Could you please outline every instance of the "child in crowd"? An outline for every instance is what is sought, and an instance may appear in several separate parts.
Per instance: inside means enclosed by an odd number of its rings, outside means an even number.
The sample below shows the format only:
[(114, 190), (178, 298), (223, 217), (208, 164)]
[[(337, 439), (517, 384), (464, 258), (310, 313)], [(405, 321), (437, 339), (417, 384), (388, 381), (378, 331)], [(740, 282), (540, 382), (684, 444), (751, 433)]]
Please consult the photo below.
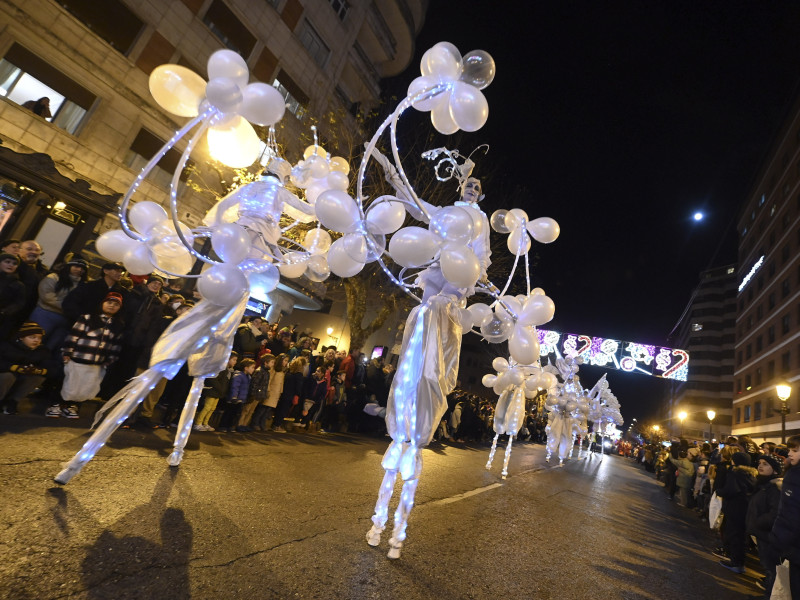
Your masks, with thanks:
[(325, 379), (324, 368), (320, 366), (316, 368), (308, 379), (306, 384), (303, 402), (301, 424), (304, 426), (311, 424), (310, 430), (312, 430), (314, 425), (319, 422), (327, 395), (327, 389), (328, 385)]
[[(244, 401), (236, 430), (237, 432), (250, 432), (254, 430), (249, 426), (253, 418), (254, 412), (259, 403), (252, 395), (252, 380), (256, 367), (256, 363), (254, 359), (251, 364), (247, 363), (247, 366), (242, 366), (248, 377), (248, 383), (243, 395)], [(244, 359), (243, 364), (250, 359)]]
[(45, 331), (36, 322), (26, 322), (19, 329), (13, 342), (0, 342), (0, 405), (4, 414), (16, 414), (18, 401), (24, 398), (43, 382), (50, 366), (50, 353), (48, 349), (41, 345)]
[(275, 363), (276, 358), (270, 354), (266, 354), (262, 359), (262, 364), (256, 370), (251, 378), (250, 391), (250, 399), (257, 403), (254, 413), (251, 427), (256, 431), (266, 431), (267, 427), (266, 423), (267, 419), (271, 414), (271, 411), (265, 403), (268, 397), (270, 379), (271, 371)]
[(241, 413), (244, 402), (247, 400), (250, 382), (250, 378), (254, 371), (255, 367), (255, 360), (247, 358), (238, 363), (240, 370), (235, 370), (232, 377), (228, 394), (220, 421), (219, 428), (222, 432), (230, 433), (236, 431), (236, 424)]
[[(268, 385), (267, 398), (261, 403), (265, 405), (268, 414), (264, 418), (265, 424), (267, 419), (271, 419), (270, 427), (274, 422), (275, 413), (282, 393), (286, 371), (287, 359), (287, 354), (279, 354), (276, 358), (270, 373)], [(276, 432), (285, 432), (284, 428), (274, 429)]]
[(124, 325), (122, 321), (117, 315), (122, 307), (122, 294), (111, 292), (105, 296), (99, 311), (83, 315), (76, 321), (65, 340), (62, 350), (65, 376), (61, 391), (62, 403), (53, 405), (45, 411), (47, 417), (56, 417), (79, 418), (77, 403), (96, 397), (101, 383), (107, 368), (117, 360), (121, 349), (120, 342)]
[(346, 370), (339, 370), (336, 374), (332, 385), (333, 391), (330, 397), (330, 402), (327, 406), (324, 415), (321, 432), (324, 433), (338, 430), (343, 432), (347, 432), (347, 426), (346, 413), (347, 409), (345, 380)]
[(195, 431), (215, 431), (214, 427), (209, 425), (209, 421), (217, 407), (220, 398), (227, 398), (230, 386), (231, 379), (234, 373), (234, 368), (238, 360), (238, 353), (232, 352), (229, 358), (226, 368), (213, 378), (206, 379), (204, 383), (204, 388), (203, 392), (204, 404), (196, 419), (194, 427)]

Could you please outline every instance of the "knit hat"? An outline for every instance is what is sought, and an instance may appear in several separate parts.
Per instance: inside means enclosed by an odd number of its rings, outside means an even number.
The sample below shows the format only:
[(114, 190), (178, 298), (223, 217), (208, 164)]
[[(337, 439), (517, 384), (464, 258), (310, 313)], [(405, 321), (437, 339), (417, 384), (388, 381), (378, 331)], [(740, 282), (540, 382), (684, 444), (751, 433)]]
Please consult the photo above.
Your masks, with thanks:
[(87, 270), (89, 266), (88, 262), (79, 254), (75, 254), (66, 264), (70, 266), (79, 266)]
[(751, 459), (749, 455), (743, 452), (737, 452), (733, 454), (732, 459), (733, 464), (737, 466), (751, 466)]
[(116, 270), (125, 271), (125, 268), (121, 263), (117, 262), (109, 262), (104, 264), (101, 268), (103, 269), (101, 270)]
[(762, 460), (766, 462), (773, 470), (775, 474), (780, 475), (782, 471), (781, 463), (774, 457), (769, 455), (760, 455), (758, 458), (759, 461)]
[(148, 285), (153, 282), (159, 282), (163, 285), (165, 282), (164, 278), (156, 274), (153, 274), (149, 275), (146, 281)]
[(0, 262), (10, 259), (14, 260), (18, 265), (20, 264), (20, 260), (18, 256), (14, 254), (8, 253), (0, 253)]
[(44, 335), (45, 333), (44, 329), (36, 323), (31, 321), (32, 322), (26, 322), (22, 324), (17, 333), (17, 337), (20, 338), (25, 337), (31, 335)]
[(123, 303), (123, 299), (122, 295), (116, 292), (109, 292), (104, 298), (103, 302), (112, 301), (117, 302), (121, 307)]

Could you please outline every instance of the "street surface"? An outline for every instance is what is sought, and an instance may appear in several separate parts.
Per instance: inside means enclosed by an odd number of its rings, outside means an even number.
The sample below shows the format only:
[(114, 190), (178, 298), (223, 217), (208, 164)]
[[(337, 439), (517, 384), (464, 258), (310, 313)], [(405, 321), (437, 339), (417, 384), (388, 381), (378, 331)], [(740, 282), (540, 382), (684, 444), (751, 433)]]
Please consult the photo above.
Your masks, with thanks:
[(488, 445), (437, 445), (424, 451), (424, 468), (401, 559), (386, 559), (391, 519), (380, 548), (371, 548), (364, 542), (382, 476), (380, 461), (389, 439), (342, 434), (239, 434), (193, 433), (182, 466), (171, 469), (165, 461), (172, 446), (169, 431), (120, 430), (72, 482), (62, 488), (52, 478), (87, 439), (88, 418), (52, 421), (39, 416), (0, 416), (0, 598), (11, 600), (77, 598), (102, 599), (394, 599), (650, 599), (671, 598), (738, 599), (758, 596), (754, 570), (738, 577), (719, 566), (709, 551), (718, 544), (692, 511), (682, 510), (667, 499), (659, 483), (629, 460), (613, 456), (572, 459), (562, 468), (545, 463), (543, 445), (515, 444), (507, 480), (501, 480), (502, 448), (490, 473), (485, 470)]

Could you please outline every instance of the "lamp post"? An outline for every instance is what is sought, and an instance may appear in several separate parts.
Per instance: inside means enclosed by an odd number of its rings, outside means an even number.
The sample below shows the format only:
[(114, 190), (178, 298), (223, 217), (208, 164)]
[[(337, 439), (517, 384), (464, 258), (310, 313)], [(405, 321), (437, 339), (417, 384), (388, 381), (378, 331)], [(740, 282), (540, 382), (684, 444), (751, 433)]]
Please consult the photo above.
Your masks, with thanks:
[(660, 426), (658, 425), (653, 425), (652, 427), (656, 441), (657, 443), (659, 440), (659, 434)]
[(681, 411), (678, 415), (679, 421), (680, 419), (681, 429), (681, 437), (683, 437), (683, 423), (687, 416), (687, 414), (685, 411)]
[(780, 413), (781, 415), (781, 429), (782, 443), (785, 444), (786, 438), (785, 428), (786, 416), (790, 411), (787, 402), (791, 394), (791, 387), (787, 384), (780, 384), (776, 386), (776, 390), (778, 397), (781, 401)]
[(716, 415), (715, 411), (711, 410), (707, 410), (707, 416), (709, 420), (709, 443), (713, 440), (712, 434), (712, 422)]

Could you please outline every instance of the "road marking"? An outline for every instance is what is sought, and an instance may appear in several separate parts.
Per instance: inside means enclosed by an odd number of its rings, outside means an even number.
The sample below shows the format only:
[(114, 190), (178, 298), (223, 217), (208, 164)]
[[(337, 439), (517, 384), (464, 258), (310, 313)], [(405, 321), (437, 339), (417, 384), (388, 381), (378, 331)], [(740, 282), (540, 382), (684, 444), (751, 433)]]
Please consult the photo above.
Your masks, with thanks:
[(495, 483), (490, 485), (459, 494), (446, 498), (430, 502), (427, 504), (434, 505), (447, 504), (459, 501), (470, 497), (502, 486), (502, 483)]

